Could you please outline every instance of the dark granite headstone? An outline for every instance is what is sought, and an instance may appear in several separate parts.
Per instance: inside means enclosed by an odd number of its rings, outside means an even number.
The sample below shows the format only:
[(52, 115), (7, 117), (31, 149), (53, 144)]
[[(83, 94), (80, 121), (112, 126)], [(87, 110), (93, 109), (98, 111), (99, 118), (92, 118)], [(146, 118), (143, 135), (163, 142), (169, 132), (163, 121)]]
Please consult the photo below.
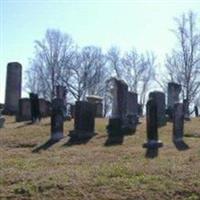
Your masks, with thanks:
[(5, 100), (5, 104), (4, 108), (3, 113), (4, 114), (12, 115), (17, 114), (18, 110), (18, 101), (21, 97), (21, 92), (22, 74), (22, 66), (20, 63), (16, 62), (10, 62), (12, 63), (8, 63), (7, 68), (6, 88)]
[(33, 93), (28, 94), (30, 95), (31, 111), (31, 117), (32, 123), (33, 123), (37, 122), (41, 120), (41, 116), (40, 112), (39, 103), (38, 95)]
[(16, 121), (19, 122), (24, 121), (28, 121), (32, 119), (31, 114), (31, 106), (30, 99), (28, 98), (23, 98), (19, 99), (19, 101), (18, 106), (19, 104), (18, 114), (16, 116)]
[(48, 101), (44, 99), (40, 98), (39, 100), (39, 104), (40, 114), (42, 118), (48, 117), (51, 116), (51, 103)]
[(189, 103), (187, 99), (184, 99), (183, 102), (184, 118), (185, 120), (189, 121), (190, 119), (189, 105)]
[(151, 98), (155, 100), (157, 107), (157, 123), (158, 127), (160, 127), (166, 125), (166, 120), (165, 111), (166, 107), (165, 102), (165, 94), (163, 92), (157, 91), (153, 91), (155, 92), (151, 92), (149, 95), (149, 99), (151, 99)]
[(69, 136), (74, 139), (85, 139), (90, 138), (95, 135), (94, 131), (95, 125), (95, 109), (94, 104), (84, 101), (77, 101), (75, 107), (75, 113), (74, 126), (74, 130), (70, 131), (70, 132)]
[(198, 107), (196, 105), (194, 108), (196, 118), (197, 116), (198, 118), (199, 114)]
[(95, 106), (95, 117), (103, 117), (103, 106), (102, 102), (103, 98), (99, 96), (91, 95), (89, 96), (87, 96), (87, 98), (88, 102), (93, 103)]
[(51, 122), (51, 140), (56, 141), (57, 141), (63, 138), (64, 122), (63, 110), (64, 104), (63, 99), (55, 98), (57, 99), (53, 99), (52, 104)]
[(170, 121), (171, 120), (173, 119), (173, 110), (175, 103), (178, 103), (179, 101), (179, 95), (181, 91), (181, 85), (178, 84), (173, 82), (169, 82), (168, 85), (168, 96), (167, 100), (168, 98), (167, 105), (167, 113)]
[(184, 107), (182, 103), (176, 103), (174, 106), (173, 123), (173, 140), (174, 142), (178, 142), (183, 140), (184, 123)]
[(158, 132), (157, 115), (157, 108), (156, 101), (153, 99), (149, 99), (146, 106), (146, 115), (147, 133), (147, 141), (143, 146), (143, 147), (148, 148), (155, 148), (162, 147), (162, 142), (158, 140)]

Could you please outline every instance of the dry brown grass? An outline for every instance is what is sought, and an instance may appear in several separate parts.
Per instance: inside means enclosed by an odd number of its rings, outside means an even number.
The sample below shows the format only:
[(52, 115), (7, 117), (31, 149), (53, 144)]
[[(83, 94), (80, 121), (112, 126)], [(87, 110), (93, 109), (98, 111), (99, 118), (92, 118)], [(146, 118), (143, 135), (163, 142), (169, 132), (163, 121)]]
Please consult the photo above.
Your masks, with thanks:
[(15, 123), (13, 118), (7, 117), (5, 128), (0, 130), (0, 199), (35, 199), (78, 200), (108, 200), (121, 199), (125, 200), (140, 199), (183, 199), (194, 200), (200, 199), (200, 119), (196, 118), (185, 124), (185, 141), (190, 148), (184, 151), (178, 150), (171, 141), (172, 129), (171, 124), (159, 129), (160, 139), (164, 142), (164, 147), (160, 148), (158, 156), (153, 159), (145, 157), (145, 150), (142, 145), (146, 138), (145, 125), (144, 120), (138, 127), (135, 135), (125, 137), (122, 145), (118, 145), (106, 147), (104, 144), (107, 138), (105, 127), (107, 123), (107, 119), (96, 119), (96, 129), (97, 135), (85, 144), (66, 145), (69, 138), (67, 136), (68, 132), (73, 126), (73, 122), (65, 122), (65, 138), (59, 142), (51, 146), (47, 150), (42, 150), (37, 153), (33, 153), (32, 150), (44, 143), (49, 139), (50, 128), (49, 119), (43, 120), (40, 125), (27, 125), (24, 123)]

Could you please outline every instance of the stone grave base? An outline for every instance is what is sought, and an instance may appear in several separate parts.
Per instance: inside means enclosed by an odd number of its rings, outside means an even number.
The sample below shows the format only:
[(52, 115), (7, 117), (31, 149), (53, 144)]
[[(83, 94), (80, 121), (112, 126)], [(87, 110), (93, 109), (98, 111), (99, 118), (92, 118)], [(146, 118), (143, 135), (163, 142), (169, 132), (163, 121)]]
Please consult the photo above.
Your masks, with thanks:
[(159, 148), (163, 146), (163, 145), (162, 141), (158, 140), (151, 140), (147, 141), (147, 142), (143, 144), (143, 148)]
[(96, 135), (96, 133), (87, 131), (79, 130), (72, 130), (70, 131), (68, 136), (73, 140), (83, 140), (91, 138)]
[(179, 143), (177, 142), (183, 142), (183, 138), (181, 137), (179, 138), (173, 138), (173, 142)]
[(62, 139), (64, 137), (62, 132), (55, 132), (57, 133), (52, 133), (51, 136), (51, 140), (54, 141), (58, 141)]

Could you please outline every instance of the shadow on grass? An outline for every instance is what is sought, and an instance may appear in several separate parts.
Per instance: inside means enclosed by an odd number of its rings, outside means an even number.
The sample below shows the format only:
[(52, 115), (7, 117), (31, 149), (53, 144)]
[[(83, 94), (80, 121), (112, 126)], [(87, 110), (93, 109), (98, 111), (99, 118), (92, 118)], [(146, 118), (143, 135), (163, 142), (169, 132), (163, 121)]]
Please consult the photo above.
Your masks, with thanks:
[(147, 148), (145, 155), (146, 158), (148, 158), (152, 159), (158, 156), (158, 148), (157, 147), (155, 148)]
[(16, 126), (17, 130), (19, 128), (27, 127), (25, 126), (40, 124), (38, 122), (34, 122), (30, 121), (25, 123), (24, 124), (17, 127)]
[(39, 146), (32, 150), (32, 153), (37, 153), (41, 150), (46, 150), (52, 146), (56, 143), (60, 141), (61, 140), (55, 140), (49, 139), (49, 140)]
[(124, 135), (115, 136), (111, 136), (109, 135), (104, 145), (105, 146), (107, 147), (117, 145), (122, 145), (124, 140)]
[(189, 137), (200, 138), (200, 134), (196, 133), (192, 133), (194, 134), (184, 134), (184, 137)]
[(189, 146), (183, 141), (173, 141), (174, 144), (177, 150), (182, 151), (190, 149), (189, 148)]

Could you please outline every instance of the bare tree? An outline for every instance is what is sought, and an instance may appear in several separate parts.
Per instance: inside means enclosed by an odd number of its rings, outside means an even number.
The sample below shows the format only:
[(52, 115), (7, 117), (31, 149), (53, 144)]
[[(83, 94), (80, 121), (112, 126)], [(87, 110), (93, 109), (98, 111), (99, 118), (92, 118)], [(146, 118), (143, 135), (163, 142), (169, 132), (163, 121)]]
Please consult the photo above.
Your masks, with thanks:
[(172, 50), (171, 54), (167, 55), (166, 62), (166, 66), (169, 76), (169, 80), (177, 82), (182, 85), (182, 95), (183, 99), (185, 99), (190, 103), (194, 101), (197, 96), (200, 92), (200, 27), (200, 23), (197, 19), (197, 17), (192, 11), (187, 14), (183, 14), (180, 18), (175, 18), (176, 25), (176, 29), (173, 31), (177, 39), (177, 46)]
[[(74, 53), (75, 47), (73, 41), (69, 35), (61, 33), (60, 31), (52, 29), (46, 31), (45, 37), (42, 41), (35, 40), (35, 57), (31, 61), (31, 67), (27, 70), (28, 79), (26, 85), (29, 91), (36, 92), (40, 95), (48, 99), (52, 99), (55, 95), (55, 89), (56, 85), (62, 85), (66, 83), (66, 80), (68, 80), (70, 75), (70, 71), (69, 67), (71, 64)], [(65, 75), (65, 81), (64, 83), (61, 77)]]

